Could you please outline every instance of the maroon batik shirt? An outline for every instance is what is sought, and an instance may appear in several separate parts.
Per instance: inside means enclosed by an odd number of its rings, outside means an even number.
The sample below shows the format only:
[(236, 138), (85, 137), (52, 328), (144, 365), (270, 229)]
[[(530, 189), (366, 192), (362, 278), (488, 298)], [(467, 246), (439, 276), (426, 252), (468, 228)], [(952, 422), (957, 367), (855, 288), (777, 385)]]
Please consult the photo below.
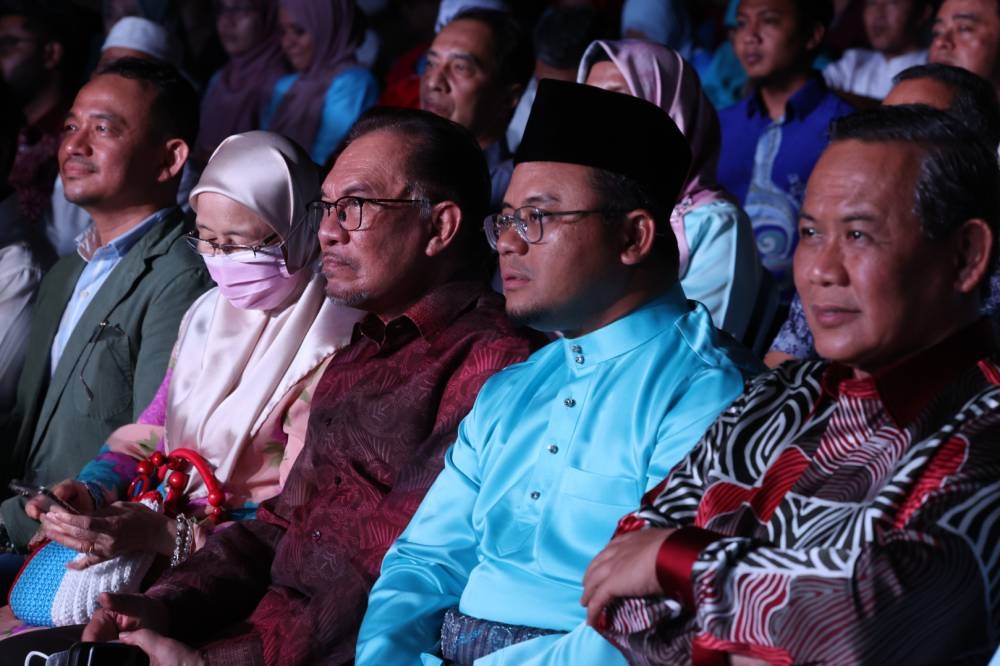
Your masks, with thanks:
[[(385, 552), (406, 525), (443, 465), (444, 453), (485, 380), (500, 369), (526, 359), (536, 345), (534, 336), (514, 328), (504, 315), (502, 298), (477, 283), (455, 282), (432, 291), (400, 317), (384, 323), (371, 314), (356, 325), (354, 341), (336, 355), (315, 389), (305, 445), (280, 495), (261, 506), (256, 520), (243, 521), (216, 532), (205, 546), (181, 566), (168, 573), (147, 593), (169, 605), (171, 636), (193, 643), (214, 640), (203, 648), (209, 663), (242, 664), (350, 663), (354, 657), (356, 635)], [(223, 628), (228, 638), (217, 641)]]
[(645, 500), (643, 509), (621, 521), (619, 533), (651, 526), (677, 528), (660, 548), (656, 572), (667, 596), (620, 600), (610, 606), (602, 631), (635, 664), (726, 664), (726, 653), (752, 656), (773, 664), (987, 663), (1000, 638), (1000, 372), (990, 323), (985, 320), (876, 375), (856, 379), (848, 367), (822, 362), (789, 363), (760, 378), (718, 419), (695, 448)]

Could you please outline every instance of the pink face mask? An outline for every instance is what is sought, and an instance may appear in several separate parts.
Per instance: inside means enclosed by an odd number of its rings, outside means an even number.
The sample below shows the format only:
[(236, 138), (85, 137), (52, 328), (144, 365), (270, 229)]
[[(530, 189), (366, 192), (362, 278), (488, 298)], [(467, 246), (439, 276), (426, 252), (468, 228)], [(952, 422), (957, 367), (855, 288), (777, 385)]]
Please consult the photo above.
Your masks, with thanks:
[(293, 274), (288, 274), (284, 258), (261, 253), (245, 251), (229, 255), (203, 256), (207, 269), (223, 295), (231, 304), (240, 309), (269, 311), (285, 303), (296, 291), (300, 291), (309, 280), (311, 271), (304, 268)]

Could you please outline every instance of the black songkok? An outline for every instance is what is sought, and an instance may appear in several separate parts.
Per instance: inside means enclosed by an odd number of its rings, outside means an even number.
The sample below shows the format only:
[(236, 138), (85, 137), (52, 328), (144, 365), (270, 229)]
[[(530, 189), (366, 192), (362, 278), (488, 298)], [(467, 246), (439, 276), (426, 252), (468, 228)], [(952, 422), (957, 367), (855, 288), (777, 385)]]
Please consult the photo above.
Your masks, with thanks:
[(692, 157), (688, 142), (666, 112), (657, 106), (642, 99), (577, 83), (545, 79), (539, 82), (537, 92), (522, 139), (514, 158), (514, 163), (541, 161), (575, 164), (597, 168), (632, 179), (665, 205), (674, 206), (687, 179)]

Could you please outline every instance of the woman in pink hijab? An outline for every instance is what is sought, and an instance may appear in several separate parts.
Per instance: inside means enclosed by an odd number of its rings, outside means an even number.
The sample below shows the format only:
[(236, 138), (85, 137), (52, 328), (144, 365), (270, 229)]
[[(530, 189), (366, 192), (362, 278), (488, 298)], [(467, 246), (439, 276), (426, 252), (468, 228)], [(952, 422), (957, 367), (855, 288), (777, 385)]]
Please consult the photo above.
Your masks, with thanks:
[(278, 0), (217, 0), (214, 4), (217, 34), (229, 60), (210, 80), (202, 102), (200, 130), (194, 157), (202, 166), (222, 140), (231, 135), (261, 128), (261, 116), (270, 101), (273, 88), (278, 79), (290, 71), (281, 48), (278, 24)]
[(715, 325), (741, 340), (747, 331), (760, 285), (761, 271), (750, 221), (731, 196), (716, 183), (716, 172), (721, 142), (719, 124), (715, 109), (704, 94), (694, 68), (671, 49), (639, 40), (599, 41), (590, 44), (583, 57), (578, 72), (578, 82), (642, 98), (665, 109), (691, 145), (693, 160), (689, 178), (671, 217), (671, 226), (677, 239), (680, 256), (679, 275), (682, 287), (689, 298), (703, 303), (711, 312)]
[(264, 116), (264, 128), (284, 135), (304, 147), (316, 163), (324, 165), (344, 140), (349, 129), (363, 112), (374, 105), (378, 96), (378, 87), (372, 73), (358, 65), (355, 55), (362, 33), (357, 29), (355, 4), (353, 0), (279, 0), (279, 15), (282, 48), (295, 73), (281, 78), (274, 87), (269, 107)]

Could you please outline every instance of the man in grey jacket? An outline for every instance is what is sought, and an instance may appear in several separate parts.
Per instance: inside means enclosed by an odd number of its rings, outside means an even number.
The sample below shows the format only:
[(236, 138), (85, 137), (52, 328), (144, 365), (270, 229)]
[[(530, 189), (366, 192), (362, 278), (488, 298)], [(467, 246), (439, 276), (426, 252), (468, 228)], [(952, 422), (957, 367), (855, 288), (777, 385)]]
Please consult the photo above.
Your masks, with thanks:
[[(198, 129), (198, 99), (188, 83), (169, 65), (124, 58), (105, 67), (80, 90), (66, 119), (58, 159), (67, 199), (85, 209), (94, 223), (78, 241), (78, 251), (58, 261), (41, 284), (33, 318), (29, 346), (13, 412), (4, 416), (0, 449), (0, 493), (9, 494), (6, 481), (18, 477), (36, 484), (50, 483), (75, 475), (117, 427), (134, 421), (152, 398), (163, 377), (182, 316), (192, 302), (212, 284), (201, 261), (183, 242), (183, 216), (174, 203), (181, 172)], [(38, 526), (23, 513), (23, 498), (13, 497), (0, 504), (0, 549), (22, 551)], [(3, 569), (16, 567), (16, 558), (0, 558), (0, 589), (4, 588)]]

